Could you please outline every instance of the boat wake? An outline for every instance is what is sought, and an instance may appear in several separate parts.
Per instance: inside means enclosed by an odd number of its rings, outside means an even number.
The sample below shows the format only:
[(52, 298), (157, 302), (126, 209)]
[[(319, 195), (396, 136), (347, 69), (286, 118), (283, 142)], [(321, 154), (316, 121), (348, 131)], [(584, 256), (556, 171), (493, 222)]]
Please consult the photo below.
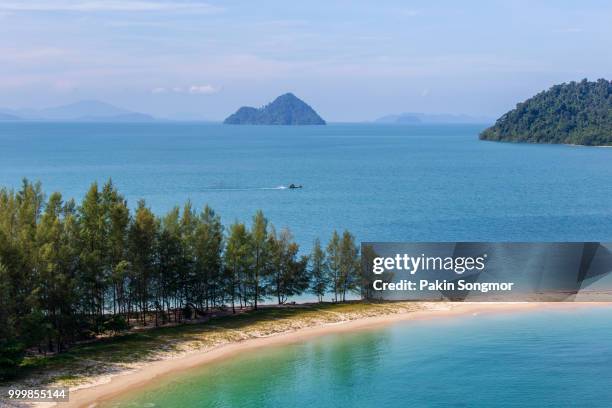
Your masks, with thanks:
[(274, 187), (205, 187), (202, 191), (252, 191), (273, 190), (285, 190), (290, 187), (281, 185)]

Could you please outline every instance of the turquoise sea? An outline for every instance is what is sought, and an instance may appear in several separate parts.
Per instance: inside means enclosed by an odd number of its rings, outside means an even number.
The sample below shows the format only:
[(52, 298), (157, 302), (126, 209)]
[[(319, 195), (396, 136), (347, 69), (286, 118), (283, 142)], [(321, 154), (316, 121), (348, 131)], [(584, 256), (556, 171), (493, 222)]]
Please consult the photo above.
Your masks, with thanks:
[(226, 360), (156, 380), (154, 385), (105, 403), (101, 407), (213, 407), (217, 408), (336, 407), (495, 407), (611, 407), (612, 401), (612, 307), (499, 314), (477, 315), (407, 322), (372, 331), (329, 335), (305, 342), (281, 347), (260, 349)]
[[(133, 207), (141, 197), (159, 214), (189, 199), (200, 209), (207, 202), (218, 211), (227, 225), (237, 219), (247, 221), (260, 208), (277, 227), (290, 227), (297, 241), (307, 250), (316, 236), (326, 242), (333, 229), (350, 229), (360, 241), (604, 241), (612, 240), (612, 149), (560, 146), (504, 144), (478, 141), (477, 134), (485, 125), (408, 126), (362, 125), (333, 125), (322, 127), (242, 127), (189, 123), (120, 124), (0, 123), (0, 185), (17, 188), (22, 177), (42, 181), (46, 191), (60, 191), (68, 197), (81, 198), (91, 182), (112, 178)], [(259, 350), (162, 380), (150, 388), (108, 405), (162, 407), (388, 407), (493, 407), (612, 407), (612, 312), (611, 308), (557, 312), (548, 311), (419, 321), (356, 334), (333, 335), (290, 346)], [(290, 183), (303, 184), (303, 190), (285, 189)]]
[[(305, 127), (231, 126), (191, 123), (116, 124), (91, 123), (0, 123), (0, 186), (18, 187), (23, 177), (42, 181), (45, 191), (59, 191), (68, 197), (82, 198), (91, 181), (105, 182), (110, 176), (133, 205), (142, 197), (159, 214), (189, 199), (199, 208), (208, 203), (219, 212), (226, 225), (237, 220), (249, 221), (256, 209), (261, 209), (278, 228), (290, 227), (297, 241), (307, 250), (315, 237), (327, 240), (333, 229), (349, 229), (361, 241), (516, 241), (611, 240), (612, 234), (612, 149), (561, 146), (504, 144), (478, 141), (477, 135), (486, 125), (422, 125), (404, 126), (353, 124)], [(291, 183), (304, 185), (302, 190), (285, 189)]]

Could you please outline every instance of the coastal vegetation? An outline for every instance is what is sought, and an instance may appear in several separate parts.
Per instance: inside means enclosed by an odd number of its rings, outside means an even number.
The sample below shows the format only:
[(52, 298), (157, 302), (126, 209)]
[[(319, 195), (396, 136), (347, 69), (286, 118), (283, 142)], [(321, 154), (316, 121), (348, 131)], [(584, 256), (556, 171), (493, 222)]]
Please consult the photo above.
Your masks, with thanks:
[(291, 93), (287, 93), (278, 97), (272, 102), (262, 108), (242, 107), (236, 112), (225, 119), (224, 124), (255, 125), (325, 125), (326, 123), (316, 112), (314, 109)]
[(197, 213), (190, 201), (159, 218), (140, 200), (133, 212), (110, 180), (101, 187), (94, 182), (80, 203), (64, 199), (60, 193), (53, 193), (46, 199), (40, 184), (24, 181), (19, 191), (0, 189), (0, 379), (16, 374), (27, 355), (64, 354), (77, 344), (104, 336), (112, 336), (136, 327), (152, 327), (196, 321), (215, 315), (231, 315), (260, 308), (263, 301), (285, 304), (292, 296), (311, 293), (321, 301), (329, 293), (335, 302), (346, 301), (349, 292), (360, 293), (362, 279), (358, 248), (351, 233), (334, 233), (324, 249), (317, 239), (311, 256), (300, 255), (299, 248), (288, 229), (277, 231), (260, 210), (256, 213), (250, 226), (238, 221), (226, 229), (215, 211), (207, 206)]
[(21, 363), (16, 377), (11, 378), (13, 383), (43, 386), (70, 386), (96, 382), (99, 377), (126, 372), (151, 362), (177, 358), (194, 353), (206, 352), (219, 347), (249, 340), (287, 333), (307, 328), (352, 321), (368, 317), (391, 316), (425, 309), (426, 305), (412, 302), (372, 303), (357, 301), (335, 303), (329, 302), (278, 306), (274, 305), (261, 306), (258, 310), (246, 308), (234, 314), (217, 311), (205, 319), (194, 320), (179, 324), (134, 329), (112, 336), (104, 336), (94, 341), (79, 342), (62, 353), (30, 354)]
[(579, 82), (573, 82), (556, 85), (519, 104), (512, 110), (503, 115), (493, 126), (480, 133), (480, 140), (538, 143), (557, 143), (596, 146), (612, 145), (612, 82), (602, 79), (591, 83), (585, 79)]

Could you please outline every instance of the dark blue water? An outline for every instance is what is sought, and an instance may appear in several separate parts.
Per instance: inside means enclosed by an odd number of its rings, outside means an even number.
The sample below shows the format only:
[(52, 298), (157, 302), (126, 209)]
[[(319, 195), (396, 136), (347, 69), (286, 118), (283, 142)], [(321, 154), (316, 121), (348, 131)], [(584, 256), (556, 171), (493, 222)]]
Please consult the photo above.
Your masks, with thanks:
[(104, 407), (203, 407), (229, 408), (306, 407), (483, 407), (612, 407), (612, 308), (601, 308), (468, 316), (410, 322), (374, 331), (326, 336), (300, 344), (258, 350), (227, 360), (157, 380), (151, 386), (106, 403)]
[[(246, 127), (200, 124), (94, 124), (0, 123), (0, 185), (17, 187), (22, 177), (42, 181), (46, 191), (60, 191), (69, 197), (81, 198), (92, 180), (104, 181), (110, 176), (134, 206), (138, 198), (145, 198), (154, 211), (162, 213), (190, 198), (197, 208), (208, 202), (219, 212), (226, 224), (239, 220), (249, 221), (256, 209), (262, 209), (277, 227), (290, 226), (298, 242), (308, 247), (316, 236), (326, 241), (332, 230), (348, 228), (361, 240), (384, 241), (435, 241), (448, 240), (519, 241), (608, 240), (612, 239), (612, 149), (540, 145), (519, 145), (477, 141), (477, 134), (484, 126), (471, 125), (423, 126), (356, 125), (333, 125), (322, 127)], [(305, 185), (302, 190), (280, 189), (292, 183)]]

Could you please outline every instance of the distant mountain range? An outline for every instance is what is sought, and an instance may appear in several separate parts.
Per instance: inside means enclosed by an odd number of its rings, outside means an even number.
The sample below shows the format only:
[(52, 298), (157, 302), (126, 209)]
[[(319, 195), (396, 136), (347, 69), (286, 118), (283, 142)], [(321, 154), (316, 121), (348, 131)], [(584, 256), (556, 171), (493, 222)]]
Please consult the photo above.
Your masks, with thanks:
[[(10, 109), (0, 108), (0, 122), (15, 121), (66, 121), (89, 122), (146, 122), (161, 120), (147, 114), (132, 111), (103, 102), (94, 100), (84, 100), (69, 104), (49, 108), (35, 109), (30, 108), (18, 109)], [(224, 124), (261, 125), (325, 125), (326, 121), (310, 106), (292, 93), (287, 93), (278, 97), (270, 103), (260, 108), (244, 106), (225, 119)], [(476, 117), (465, 115), (413, 113), (402, 113), (384, 116), (374, 121), (374, 123), (389, 124), (396, 124), (493, 123), (494, 119), (486, 117)], [(167, 120), (192, 120), (203, 121), (200, 117), (193, 116), (175, 117)]]
[(235, 113), (225, 119), (224, 124), (249, 125), (324, 125), (327, 123), (317, 113), (314, 109), (291, 93), (287, 93), (278, 97), (272, 102), (262, 108), (242, 107)]
[(126, 122), (146, 122), (155, 120), (155, 118), (149, 115), (131, 111), (108, 104), (103, 102), (91, 100), (86, 100), (55, 107), (39, 109), (4, 109), (0, 108), (0, 121), (15, 121), (19, 120), (38, 121), (91, 121)]
[(486, 117), (475, 117), (467, 115), (443, 114), (411, 113), (401, 113), (384, 116), (375, 120), (374, 123), (399, 124), (459, 124), (482, 123), (493, 123), (494, 119)]
[(11, 114), (5, 113), (0, 112), (0, 121), (12, 121), (21, 120), (21, 118), (17, 116)]

